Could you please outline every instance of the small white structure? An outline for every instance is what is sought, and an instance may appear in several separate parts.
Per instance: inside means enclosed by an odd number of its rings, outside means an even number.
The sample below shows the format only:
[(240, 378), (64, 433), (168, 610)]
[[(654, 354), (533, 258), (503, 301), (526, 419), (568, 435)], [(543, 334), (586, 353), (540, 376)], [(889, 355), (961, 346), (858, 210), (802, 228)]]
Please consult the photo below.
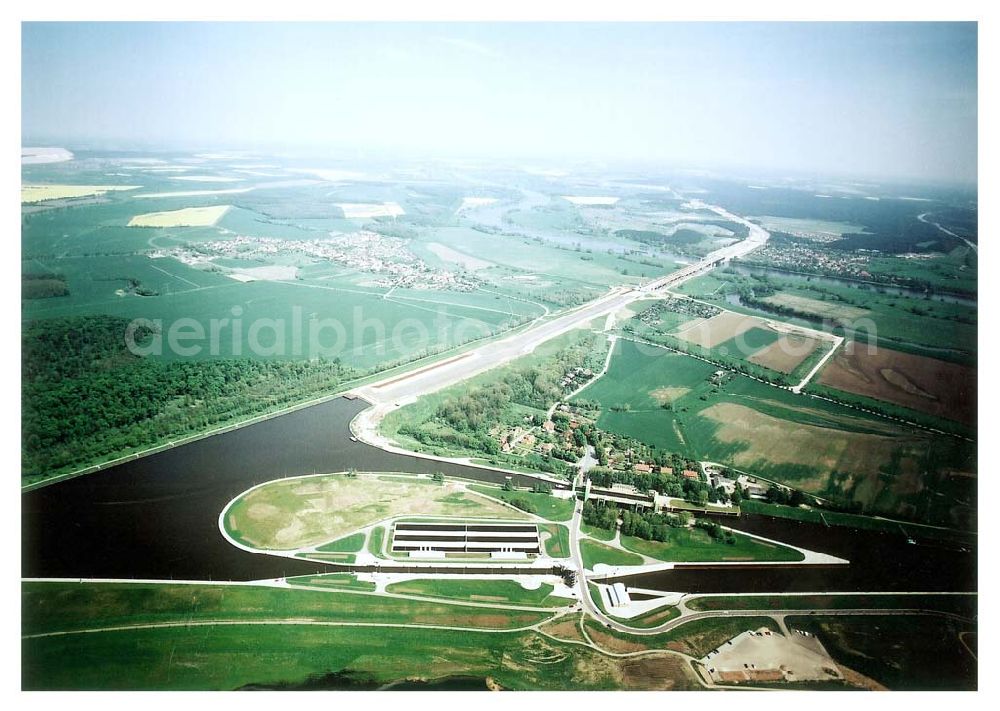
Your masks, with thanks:
[(435, 559), (444, 559), (446, 556), (446, 552), (442, 550), (423, 549), (419, 550), (415, 550), (408, 553), (408, 557), (412, 558)]
[(631, 599), (624, 584), (617, 582), (609, 586), (604, 586), (603, 590), (606, 603), (609, 608), (619, 608), (627, 606), (631, 604)]

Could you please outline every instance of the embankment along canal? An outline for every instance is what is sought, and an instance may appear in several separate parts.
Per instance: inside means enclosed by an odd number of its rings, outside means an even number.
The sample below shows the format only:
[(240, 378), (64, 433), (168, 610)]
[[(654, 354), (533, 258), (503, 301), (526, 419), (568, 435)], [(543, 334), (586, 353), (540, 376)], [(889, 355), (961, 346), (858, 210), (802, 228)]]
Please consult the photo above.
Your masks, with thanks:
[[(282, 477), (356, 469), (360, 471), (431, 472), (502, 484), (506, 473), (387, 452), (350, 439), (349, 422), (368, 403), (340, 398), (83, 476), (22, 494), (22, 577), (219, 580), (254, 580), (332, 571), (330, 565), (246, 552), (228, 543), (218, 530), (218, 515), (230, 500), (255, 484)], [(725, 525), (851, 560), (851, 565), (826, 568), (783, 567), (724, 569), (682, 569), (629, 577), (629, 583), (640, 587), (693, 592), (871, 591), (974, 591), (976, 587), (976, 552), (907, 544), (903, 536), (836, 528), (756, 516), (719, 521)], [(529, 484), (530, 477), (517, 474), (516, 478)]]

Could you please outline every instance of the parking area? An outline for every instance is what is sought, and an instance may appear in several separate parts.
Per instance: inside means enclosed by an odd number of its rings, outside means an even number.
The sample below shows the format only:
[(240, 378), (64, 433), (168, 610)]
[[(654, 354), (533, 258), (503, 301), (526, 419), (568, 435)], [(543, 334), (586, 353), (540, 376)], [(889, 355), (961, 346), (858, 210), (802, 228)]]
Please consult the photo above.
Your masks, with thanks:
[(843, 675), (818, 639), (807, 632), (791, 629), (789, 637), (765, 628), (745, 631), (707, 654), (701, 661), (715, 683), (729, 684), (749, 682), (814, 681), (842, 680)]

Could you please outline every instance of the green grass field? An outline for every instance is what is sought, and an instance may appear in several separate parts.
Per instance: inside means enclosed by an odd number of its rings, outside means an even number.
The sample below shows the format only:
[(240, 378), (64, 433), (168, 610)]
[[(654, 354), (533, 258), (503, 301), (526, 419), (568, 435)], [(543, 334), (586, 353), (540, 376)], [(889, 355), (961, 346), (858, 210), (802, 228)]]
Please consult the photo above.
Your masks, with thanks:
[[(277, 480), (254, 489), (232, 503), (223, 516), (227, 532), (241, 543), (263, 549), (290, 550), (336, 539), (387, 518), (414, 514), (437, 516), (524, 520), (526, 515), (466, 490), (453, 482), (438, 483), (428, 479), (396, 477), (392, 482), (383, 477), (364, 475), (351, 477), (341, 473), (319, 476)], [(357, 551), (363, 546), (363, 536), (354, 541)]]
[(736, 544), (729, 544), (714, 540), (704, 530), (689, 528), (669, 528), (670, 540), (666, 542), (652, 541), (630, 536), (621, 536), (621, 545), (628, 550), (660, 560), (673, 562), (740, 561), (798, 561), (803, 559), (803, 555), (792, 549), (758, 540), (736, 532)]
[(669, 451), (684, 452), (685, 446), (681, 432), (674, 426), (672, 413), (661, 406), (654, 393), (669, 392), (675, 408), (710, 387), (708, 379), (717, 368), (710, 364), (662, 349), (621, 339), (617, 341), (607, 373), (583, 391), (578, 397), (601, 403), (602, 412), (597, 425), (603, 429), (628, 435)]
[(194, 612), (205, 619), (245, 621), (300, 618), (336, 622), (380, 622), (398, 624), (436, 625), (506, 629), (528, 625), (545, 618), (542, 613), (520, 612), (498, 615), (499, 610), (453, 604), (424, 602), (345, 592), (353, 584), (342, 576), (329, 586), (333, 591), (292, 590), (259, 586), (135, 584), (23, 583), (22, 588), (22, 630), (25, 635), (59, 631), (161, 623), (186, 619)]
[(642, 565), (643, 560), (640, 556), (590, 540), (583, 539), (579, 542), (585, 568), (593, 569), (594, 565), (601, 563), (613, 566)]
[(345, 590), (357, 590), (369, 592), (375, 591), (376, 587), (374, 583), (358, 580), (356, 576), (349, 574), (335, 573), (334, 574), (295, 576), (287, 579), (288, 583), (295, 586), (314, 587)]
[(900, 522), (876, 517), (810, 508), (801, 508), (777, 505), (755, 500), (747, 500), (741, 503), (741, 510), (748, 513), (857, 529), (882, 531), (894, 534), (907, 535), (953, 542), (964, 545), (973, 546), (978, 545), (978, 535), (974, 532), (929, 526), (908, 522)]
[(615, 536), (615, 531), (600, 528), (581, 522), (580, 529), (585, 534), (603, 541), (611, 541)]
[(660, 626), (671, 620), (680, 616), (680, 611), (677, 607), (671, 606), (656, 609), (633, 618), (624, 619), (616, 617), (626, 624), (633, 627), (646, 629)]
[(954, 613), (973, 618), (978, 610), (978, 597), (975, 593), (951, 595), (918, 594), (880, 594), (876, 595), (854, 594), (807, 595), (751, 595), (729, 596), (724, 595), (697, 597), (687, 600), (685, 605), (692, 610), (765, 610), (840, 609), (907, 609), (936, 610)]
[[(543, 621), (558, 611), (539, 612), (387, 598), (383, 596), (246, 586), (149, 584), (22, 583), (22, 688), (36, 690), (156, 690), (266, 688), (373, 688), (402, 679), (440, 679), (454, 676), (488, 678), (507, 689), (591, 689), (689, 687), (694, 681), (681, 664), (649, 670), (649, 674), (622, 674), (625, 663), (582, 646), (561, 643), (534, 632), (354, 627), (355, 622), (442, 624), (504, 630)], [(82, 634), (35, 635), (86, 629), (108, 629)], [(169, 625), (111, 630), (117, 625)]]
[(753, 355), (758, 351), (770, 345), (779, 339), (780, 334), (772, 330), (754, 326), (740, 335), (720, 344), (713, 349), (724, 355), (746, 358)]
[[(867, 340), (869, 334), (891, 348), (902, 346), (933, 348), (957, 349), (968, 355), (976, 352), (977, 317), (975, 308), (961, 304), (953, 304), (913, 296), (881, 293), (871, 289), (862, 289), (844, 284), (808, 283), (796, 276), (771, 276), (770, 283), (778, 289), (778, 294), (821, 302), (813, 319), (780, 317), (784, 320), (832, 331), (832, 324), (822, 324), (819, 311), (828, 308), (846, 307), (864, 312), (856, 319), (852, 317), (848, 322)], [(678, 291), (693, 297), (715, 302), (728, 309), (748, 314), (774, 316), (770, 311), (726, 302), (725, 294), (736, 290), (736, 283), (747, 278), (717, 270), (712, 274), (699, 277), (683, 284)], [(902, 274), (913, 267), (897, 270)], [(904, 261), (890, 258), (891, 263)]]
[[(314, 627), (291, 624), (261, 627), (242, 626), (224, 627), (166, 628), (24, 640), (22, 644), (22, 688), (36, 690), (229, 690), (252, 688), (372, 689), (404, 679), (444, 679), (450, 677), (489, 677), (504, 689), (568, 689), (567, 679), (574, 679), (573, 688), (594, 689), (622, 688), (619, 663), (591, 650), (554, 641), (532, 632), (498, 634), (428, 630), (417, 634), (405, 629), (365, 629)], [(579, 670), (590, 672), (586, 678), (576, 678)]]
[(317, 547), (317, 550), (325, 552), (358, 552), (363, 548), (365, 541), (365, 534), (359, 532), (333, 542)]
[[(327, 223), (278, 217), (274, 214), (311, 203), (310, 213), (329, 206), (330, 196), (304, 186), (292, 191), (260, 191), (236, 195), (212, 195), (142, 199), (120, 192), (99, 203), (78, 203), (71, 209), (41, 210), (22, 217), (22, 272), (63, 275), (70, 293), (64, 297), (24, 301), (21, 317), (34, 319), (95, 314), (162, 320), (164, 331), (179, 318), (193, 318), (208, 332), (212, 320), (233, 319), (232, 308), (240, 308), (241, 332), (224, 324), (215, 351), (206, 338), (198, 357), (309, 358), (314, 343), (324, 350), (323, 354), (366, 369), (413, 357), (428, 348), (440, 349), (507, 328), (545, 313), (542, 305), (517, 296), (517, 288), (498, 295), (489, 283), (474, 291), (397, 290), (388, 300), (383, 298), (390, 287), (369, 286), (375, 276), (333, 263), (315, 264), (289, 254), (264, 262), (220, 258), (222, 266), (302, 265), (297, 280), (238, 282), (216, 268), (191, 266), (171, 257), (152, 258), (146, 253), (232, 238), (233, 234), (271, 239), (311, 240), (328, 237), (330, 229), (357, 230), (361, 225), (342, 220)], [(233, 206), (215, 227), (127, 228), (128, 221), (138, 213), (220, 205)], [(557, 270), (569, 265), (580, 270), (579, 254), (537, 244), (532, 258)], [(145, 186), (134, 194), (192, 188), (151, 173), (134, 176)], [(609, 283), (624, 280), (613, 264), (586, 264), (586, 277)], [(261, 348), (254, 348), (248, 326), (259, 319), (275, 319), (281, 324), (279, 333), (266, 326), (258, 335)], [(142, 286), (145, 296), (122, 292), (131, 279)], [(315, 339), (310, 336), (310, 322), (321, 329)], [(340, 322), (342, 332), (324, 324)], [(492, 245), (494, 237), (475, 233)], [(295, 338), (299, 322), (302, 338)]]
[(545, 553), (550, 557), (557, 558), (567, 558), (571, 556), (570, 542), (569, 537), (569, 530), (566, 526), (558, 524), (543, 524), (538, 526), (540, 534), (550, 534), (544, 542)]
[(572, 518), (574, 503), (573, 499), (563, 499), (550, 495), (517, 490), (513, 491), (505, 491), (501, 487), (482, 485), (469, 485), (470, 489), (477, 492), (509, 503), (513, 499), (528, 500), (535, 508), (535, 514), (551, 521), (568, 521)]
[(371, 530), (368, 546), (368, 552), (374, 555), (381, 557), (382, 555), (382, 549), (384, 544), (386, 532), (385, 528), (381, 526), (377, 526)]
[(505, 606), (511, 605), (533, 607), (561, 607), (573, 603), (570, 599), (551, 595), (554, 586), (544, 583), (535, 590), (526, 589), (517, 582), (508, 580), (446, 579), (415, 579), (388, 585), (386, 591), (392, 593), (484, 603), (494, 603)]

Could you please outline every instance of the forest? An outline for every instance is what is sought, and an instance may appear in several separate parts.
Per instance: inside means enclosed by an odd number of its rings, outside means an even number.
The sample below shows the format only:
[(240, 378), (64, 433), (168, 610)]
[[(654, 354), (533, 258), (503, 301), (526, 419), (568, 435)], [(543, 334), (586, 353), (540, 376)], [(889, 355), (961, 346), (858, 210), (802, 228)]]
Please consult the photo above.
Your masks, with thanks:
[[(52, 476), (132, 451), (291, 403), (319, 391), (333, 392), (339, 384), (360, 374), (336, 361), (265, 361), (238, 359), (161, 361), (134, 355), (126, 348), (124, 334), (128, 321), (103, 315), (38, 321), (25, 326), (22, 336), (22, 478), (31, 481)], [(138, 342), (153, 335), (149, 331), (136, 334)]]

